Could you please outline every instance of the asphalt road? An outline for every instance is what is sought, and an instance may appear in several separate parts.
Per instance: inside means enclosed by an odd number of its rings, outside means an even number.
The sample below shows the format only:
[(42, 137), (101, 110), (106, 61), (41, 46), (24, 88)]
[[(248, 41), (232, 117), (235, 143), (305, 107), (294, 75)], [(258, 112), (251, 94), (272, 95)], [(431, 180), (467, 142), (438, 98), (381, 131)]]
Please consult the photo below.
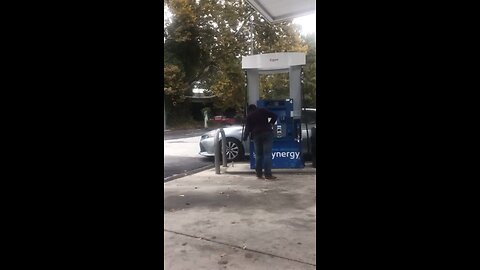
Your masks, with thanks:
[(213, 159), (202, 156), (198, 154), (199, 148), (200, 135), (206, 132), (205, 130), (185, 130), (181, 131), (175, 131), (169, 132), (168, 137), (165, 131), (164, 148), (164, 181), (165, 181), (174, 176), (182, 175), (213, 164)]
[(203, 157), (194, 158), (192, 157), (164, 156), (164, 182), (167, 181), (167, 178), (175, 175), (179, 175), (191, 172), (192, 171), (213, 164), (213, 160)]

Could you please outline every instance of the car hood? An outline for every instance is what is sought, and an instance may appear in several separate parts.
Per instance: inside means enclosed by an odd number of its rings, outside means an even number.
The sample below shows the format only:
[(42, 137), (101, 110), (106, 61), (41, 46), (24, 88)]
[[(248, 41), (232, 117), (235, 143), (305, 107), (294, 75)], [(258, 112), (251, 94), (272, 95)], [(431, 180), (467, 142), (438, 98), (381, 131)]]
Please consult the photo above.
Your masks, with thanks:
[[(221, 128), (225, 131), (223, 132), (229, 132), (238, 130), (242, 130), (244, 126), (236, 124), (238, 125), (232, 125), (227, 127), (223, 127)], [(219, 129), (216, 129), (212, 130), (202, 135), (206, 135), (206, 134), (215, 132), (215, 131)]]

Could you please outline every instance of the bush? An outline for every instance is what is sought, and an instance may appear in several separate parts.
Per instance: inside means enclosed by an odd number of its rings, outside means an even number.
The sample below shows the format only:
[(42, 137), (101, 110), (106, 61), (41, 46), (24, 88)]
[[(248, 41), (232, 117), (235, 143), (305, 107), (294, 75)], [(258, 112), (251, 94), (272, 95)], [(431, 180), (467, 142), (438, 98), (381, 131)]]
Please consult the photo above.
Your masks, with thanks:
[(202, 121), (194, 120), (192, 116), (191, 115), (187, 115), (169, 114), (171, 115), (167, 115), (167, 125), (169, 128), (180, 129), (186, 129), (203, 128), (204, 126), (204, 122)]

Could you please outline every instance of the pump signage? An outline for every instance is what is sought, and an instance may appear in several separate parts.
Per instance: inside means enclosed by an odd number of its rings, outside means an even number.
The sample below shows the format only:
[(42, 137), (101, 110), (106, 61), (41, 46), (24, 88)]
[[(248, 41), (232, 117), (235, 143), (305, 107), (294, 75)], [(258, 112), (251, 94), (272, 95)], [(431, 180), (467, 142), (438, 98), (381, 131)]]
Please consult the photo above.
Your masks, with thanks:
[[(273, 152), (272, 155), (272, 160), (280, 158), (296, 159), (300, 159), (300, 152), (296, 152), (292, 151), (293, 152), (289, 152), (283, 151), (285, 152)], [(255, 158), (256, 158), (255, 153), (253, 153), (254, 157)]]
[(271, 53), (255, 55), (243, 56), (242, 59), (242, 69), (247, 69), (270, 70), (278, 70), (287, 69), (292, 66), (298, 66), (305, 65), (306, 61), (306, 57), (305, 53), (295, 52), (286, 52), (284, 53)]
[(300, 152), (273, 152), (272, 155), (272, 159), (279, 158), (299, 159), (300, 159)]
[[(303, 168), (304, 166), (304, 162), (301, 153), (298, 151), (275, 151), (271, 154), (272, 164), (272, 168)], [(255, 164), (256, 156), (254, 152), (252, 151), (250, 159), (250, 167), (251, 169), (255, 169), (256, 165)]]
[[(300, 151), (300, 143), (293, 141), (274, 141), (273, 143), (272, 152), (270, 157), (267, 157), (272, 159), (272, 168), (304, 168), (304, 162), (303, 157)], [(251, 142), (250, 147), (250, 168), (254, 170), (256, 166), (255, 164), (256, 156), (254, 150), (254, 144), (255, 143)]]

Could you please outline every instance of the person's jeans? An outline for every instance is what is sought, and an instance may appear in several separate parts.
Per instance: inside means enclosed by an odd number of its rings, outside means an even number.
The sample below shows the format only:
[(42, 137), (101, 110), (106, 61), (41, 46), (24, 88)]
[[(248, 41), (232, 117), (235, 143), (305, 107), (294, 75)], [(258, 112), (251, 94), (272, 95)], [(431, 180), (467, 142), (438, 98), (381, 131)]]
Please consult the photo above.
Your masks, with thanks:
[(255, 163), (257, 176), (262, 176), (262, 167), (264, 170), (266, 178), (272, 176), (272, 154), (273, 136), (273, 132), (263, 132), (265, 133), (256, 134), (254, 137)]

